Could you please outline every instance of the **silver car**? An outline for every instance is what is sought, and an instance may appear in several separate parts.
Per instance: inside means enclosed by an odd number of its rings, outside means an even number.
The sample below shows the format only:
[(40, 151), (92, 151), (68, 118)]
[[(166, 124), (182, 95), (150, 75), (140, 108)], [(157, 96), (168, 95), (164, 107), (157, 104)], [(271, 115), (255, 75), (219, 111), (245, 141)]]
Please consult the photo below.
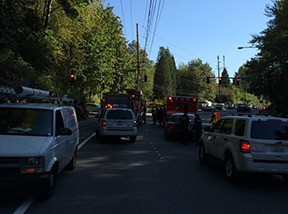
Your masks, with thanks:
[(252, 172), (276, 174), (282, 175), (285, 180), (288, 180), (288, 119), (269, 116), (248, 115), (246, 116), (229, 116), (221, 118), (212, 128), (205, 128), (200, 140), (199, 147), (199, 157), (201, 164), (207, 161), (209, 157), (220, 160), (224, 163), (226, 176), (230, 181), (236, 178), (243, 172)]
[(99, 140), (99, 141), (103, 142), (104, 138), (111, 137), (128, 137), (130, 142), (134, 143), (136, 140), (138, 131), (137, 128), (138, 124), (134, 114), (132, 110), (128, 108), (107, 108), (109, 109), (102, 110), (98, 118), (96, 126), (96, 134)]

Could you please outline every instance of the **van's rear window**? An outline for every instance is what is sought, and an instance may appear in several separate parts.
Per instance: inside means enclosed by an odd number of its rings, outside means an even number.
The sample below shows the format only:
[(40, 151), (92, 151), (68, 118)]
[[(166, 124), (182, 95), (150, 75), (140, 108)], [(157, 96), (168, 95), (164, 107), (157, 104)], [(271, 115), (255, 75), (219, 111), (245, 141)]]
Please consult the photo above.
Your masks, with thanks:
[(53, 111), (49, 110), (35, 109), (13, 108), (0, 108), (0, 134), (9, 135), (20, 135), (43, 136), (51, 136), (53, 133)]
[(251, 138), (263, 139), (280, 140), (288, 140), (288, 122), (284, 122), (280, 120), (274, 120), (268, 121), (270, 120), (266, 121), (254, 121), (252, 122), (251, 133)]

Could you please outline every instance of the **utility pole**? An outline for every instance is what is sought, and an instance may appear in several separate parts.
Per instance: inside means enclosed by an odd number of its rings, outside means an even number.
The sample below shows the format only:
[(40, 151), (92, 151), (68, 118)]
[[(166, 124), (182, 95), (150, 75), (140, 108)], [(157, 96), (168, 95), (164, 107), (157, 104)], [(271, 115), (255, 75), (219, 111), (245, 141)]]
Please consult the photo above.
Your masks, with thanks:
[[(218, 74), (218, 80), (219, 82), (220, 72), (220, 67), (219, 62), (220, 64), (219, 57), (220, 56), (217, 56), (217, 60)], [(220, 85), (218, 82), (219, 93), (220, 95)]]
[(138, 27), (138, 23), (136, 23), (136, 28), (137, 44), (137, 79), (136, 77), (137, 81), (136, 80), (137, 84), (137, 89), (139, 92), (140, 88), (140, 58), (139, 54), (140, 56), (139, 49), (140, 49), (139, 44), (139, 40)]

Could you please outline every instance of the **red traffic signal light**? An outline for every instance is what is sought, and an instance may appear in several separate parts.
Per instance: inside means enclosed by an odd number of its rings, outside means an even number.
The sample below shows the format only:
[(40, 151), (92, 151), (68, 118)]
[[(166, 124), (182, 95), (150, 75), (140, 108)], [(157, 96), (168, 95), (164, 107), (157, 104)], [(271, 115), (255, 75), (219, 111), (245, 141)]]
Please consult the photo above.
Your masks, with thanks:
[(238, 76), (236, 79), (236, 85), (239, 86), (240, 84), (240, 78)]
[(240, 84), (241, 79), (239, 77), (235, 77), (233, 80), (234, 85), (235, 85), (239, 86)]
[(222, 77), (218, 77), (218, 84), (221, 85), (222, 83)]
[(210, 82), (210, 74), (207, 74), (206, 79), (207, 84), (211, 83)]
[(69, 74), (70, 80), (74, 80), (75, 78), (75, 76), (73, 72), (70, 72), (70, 76)]

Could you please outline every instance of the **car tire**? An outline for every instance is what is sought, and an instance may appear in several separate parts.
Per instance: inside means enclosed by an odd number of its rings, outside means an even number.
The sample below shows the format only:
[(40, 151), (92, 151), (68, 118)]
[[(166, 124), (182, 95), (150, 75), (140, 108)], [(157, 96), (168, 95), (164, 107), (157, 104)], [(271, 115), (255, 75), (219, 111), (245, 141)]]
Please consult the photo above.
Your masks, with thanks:
[(229, 153), (228, 153), (225, 158), (224, 168), (225, 172), (225, 175), (228, 180), (228, 181), (233, 182), (237, 181), (239, 178), (240, 174), (236, 168), (232, 155)]
[(65, 169), (69, 171), (71, 171), (75, 169), (76, 167), (76, 151), (75, 151), (73, 156), (69, 163), (68, 164)]
[(287, 184), (288, 182), (288, 174), (282, 174), (282, 177)]
[(136, 141), (136, 136), (130, 136), (129, 139), (130, 143), (135, 143)]
[(48, 177), (44, 183), (44, 185), (43, 189), (41, 193), (41, 198), (45, 200), (46, 200), (52, 197), (54, 193), (57, 179), (58, 171), (56, 167), (53, 167), (51, 171), (50, 170), (49, 175)]
[(208, 159), (207, 160), (207, 156), (203, 142), (199, 142), (199, 147), (198, 154), (199, 160), (201, 164), (207, 163)]

